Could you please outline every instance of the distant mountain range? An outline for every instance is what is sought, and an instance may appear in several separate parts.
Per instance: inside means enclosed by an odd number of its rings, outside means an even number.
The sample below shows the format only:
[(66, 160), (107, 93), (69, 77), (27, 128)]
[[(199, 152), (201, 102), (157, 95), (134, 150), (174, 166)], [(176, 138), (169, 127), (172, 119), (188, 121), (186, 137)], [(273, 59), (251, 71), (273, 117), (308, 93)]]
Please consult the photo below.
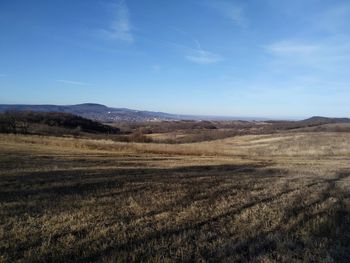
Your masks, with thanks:
[[(101, 104), (91, 103), (83, 103), (85, 104), (69, 105), (34, 105), (12, 104), (0, 104), (0, 112), (11, 111), (25, 111), (48, 112), (57, 112), (74, 114), (86, 118), (102, 122), (116, 122), (120, 121), (139, 122), (174, 120), (227, 120), (266, 121), (267, 118), (237, 117), (213, 116), (185, 115), (179, 115), (160, 112), (134, 110), (125, 108), (112, 108)], [(350, 119), (346, 118), (331, 118), (315, 116), (308, 119), (300, 121), (302, 124), (315, 125), (330, 123), (350, 123)]]
[(212, 116), (181, 115), (172, 114), (160, 112), (134, 110), (125, 108), (112, 108), (104, 105), (93, 103), (83, 103), (85, 104), (69, 105), (42, 105), (4, 104), (0, 104), (0, 112), (11, 111), (26, 111), (49, 112), (57, 112), (70, 113), (90, 119), (102, 122), (116, 122), (121, 121), (142, 122), (153, 121), (176, 120), (248, 120), (264, 120), (261, 118), (242, 118), (234, 117)]
[(158, 112), (142, 111), (133, 110), (124, 108), (111, 108), (104, 105), (92, 103), (83, 103), (85, 104), (69, 105), (22, 105), (18, 104), (14, 105), (0, 105), (0, 112), (9, 111), (26, 111), (49, 112), (58, 112), (69, 113), (84, 117), (89, 119), (96, 120), (102, 122), (132, 121), (145, 121), (168, 120), (175, 120), (179, 118), (178, 116), (170, 114)]
[(326, 124), (337, 123), (350, 123), (350, 119), (348, 118), (332, 118), (317, 116), (313, 116), (313, 117), (300, 121), (301, 122), (316, 125)]

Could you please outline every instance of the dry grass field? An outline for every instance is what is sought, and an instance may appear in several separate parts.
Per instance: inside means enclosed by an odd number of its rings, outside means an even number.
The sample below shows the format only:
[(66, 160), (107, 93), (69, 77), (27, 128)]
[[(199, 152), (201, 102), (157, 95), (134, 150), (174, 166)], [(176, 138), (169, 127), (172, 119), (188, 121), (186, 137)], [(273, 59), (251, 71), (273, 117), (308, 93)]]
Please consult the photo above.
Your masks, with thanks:
[(267, 135), (248, 135), (212, 141), (186, 144), (126, 143), (102, 140), (50, 137), (27, 135), (0, 135), (0, 262), (227, 262), (350, 262), (350, 133), (331, 133), (302, 132)]

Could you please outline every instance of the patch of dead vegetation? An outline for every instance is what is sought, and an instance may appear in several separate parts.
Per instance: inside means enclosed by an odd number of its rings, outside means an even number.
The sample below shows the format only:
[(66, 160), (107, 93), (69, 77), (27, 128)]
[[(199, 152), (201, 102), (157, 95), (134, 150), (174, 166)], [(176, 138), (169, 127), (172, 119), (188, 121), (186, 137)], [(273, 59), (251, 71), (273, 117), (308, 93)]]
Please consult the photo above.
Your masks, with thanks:
[(299, 133), (256, 136), (244, 136), (209, 142), (178, 145), (122, 143), (96, 140), (31, 136), (0, 135), (0, 262), (92, 262), (96, 261), (117, 262), (205, 262), (209, 261), (230, 262), (348, 262), (350, 257), (350, 167), (349, 156), (350, 148), (348, 135), (339, 133)]

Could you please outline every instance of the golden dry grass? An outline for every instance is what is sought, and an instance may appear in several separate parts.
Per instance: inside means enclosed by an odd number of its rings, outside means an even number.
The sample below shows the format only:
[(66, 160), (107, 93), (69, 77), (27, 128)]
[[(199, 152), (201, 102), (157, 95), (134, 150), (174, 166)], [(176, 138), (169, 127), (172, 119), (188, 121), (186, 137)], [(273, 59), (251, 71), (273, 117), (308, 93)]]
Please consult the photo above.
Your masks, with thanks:
[(286, 134), (244, 136), (208, 142), (175, 145), (155, 144), (118, 143), (110, 141), (30, 136), (0, 135), (0, 262), (141, 262), (350, 262), (350, 133), (299, 133)]

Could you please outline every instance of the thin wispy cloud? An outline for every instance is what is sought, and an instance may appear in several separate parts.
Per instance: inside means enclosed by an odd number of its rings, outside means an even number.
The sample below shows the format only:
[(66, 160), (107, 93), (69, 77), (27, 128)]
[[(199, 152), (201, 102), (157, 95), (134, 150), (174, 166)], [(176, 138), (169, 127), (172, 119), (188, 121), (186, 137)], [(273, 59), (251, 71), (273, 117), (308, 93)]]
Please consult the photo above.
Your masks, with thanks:
[[(348, 74), (344, 74), (343, 69), (350, 67), (350, 45), (349, 38), (344, 38), (332, 37), (321, 39), (308, 39), (302, 38), (298, 40), (287, 40), (277, 41), (264, 47), (266, 53), (270, 55), (266, 63), (257, 76), (253, 83), (257, 83), (261, 87), (261, 93), (266, 94), (273, 92), (280, 95), (276, 97), (291, 98), (293, 93), (297, 96), (300, 94), (305, 100), (312, 99), (316, 101), (327, 100), (333, 97), (336, 102), (336, 97), (340, 94), (349, 95), (350, 82), (350, 78)], [(284, 92), (286, 96), (282, 96)]]
[(132, 32), (132, 26), (131, 26), (129, 10), (125, 0), (121, 0), (119, 1), (112, 6), (115, 11), (113, 20), (109, 28), (100, 30), (102, 33), (109, 38), (125, 42), (130, 43), (134, 42), (134, 38)]
[(201, 43), (195, 38), (188, 33), (184, 31), (179, 29), (175, 29), (176, 31), (190, 39), (194, 46), (195, 47), (184, 46), (186, 45), (181, 45), (174, 43), (170, 43), (174, 46), (180, 49), (182, 49), (185, 54), (185, 59), (186, 59), (191, 62), (204, 65), (217, 63), (223, 60), (223, 59), (220, 55), (203, 49)]
[(84, 82), (83, 82), (72, 80), (58, 79), (60, 80), (56, 80), (56, 82), (58, 82), (71, 85), (82, 86), (91, 86), (92, 84)]
[(222, 57), (216, 54), (203, 50), (193, 50), (191, 55), (187, 55), (186, 58), (188, 60), (195, 63), (200, 64), (211, 64), (216, 63), (222, 61)]
[(294, 41), (284, 40), (286, 41), (281, 41), (273, 43), (269, 45), (265, 46), (265, 48), (268, 52), (273, 54), (276, 55), (283, 55), (287, 56), (292, 55), (309, 55), (319, 50), (320, 48), (318, 45), (305, 43)]
[(297, 61), (312, 66), (319, 68), (335, 68), (339, 67), (341, 63), (350, 64), (350, 48), (349, 39), (344, 39), (334, 38), (326, 40), (314, 42), (296, 41), (292, 41), (286, 40), (273, 43), (264, 47), (266, 52), (274, 56), (274, 58), (289, 64), (293, 63)]
[(244, 14), (244, 10), (243, 7), (231, 1), (218, 0), (216, 1), (205, 1), (204, 4), (212, 9), (225, 18), (229, 20), (235, 24), (239, 26), (243, 26), (247, 24), (247, 20)]
[[(303, 34), (297, 39), (286, 39), (277, 41), (263, 47), (267, 53), (271, 55), (271, 64), (275, 65), (276, 70), (290, 72), (303, 72), (318, 76), (324, 82), (330, 83), (326, 76), (333, 76), (331, 82), (337, 82), (337, 78), (346, 83), (350, 83), (350, 78), (345, 74), (338, 74), (350, 66), (350, 39), (348, 35), (348, 25), (350, 22), (350, 4), (346, 2), (342, 2), (324, 6), (311, 14), (304, 20), (305, 28), (302, 29)], [(294, 13), (302, 12), (305, 5), (303, 1), (293, 8), (290, 6), (284, 7), (295, 11)], [(312, 10), (312, 6), (309, 2), (308, 9)], [(317, 31), (317, 38), (313, 37)], [(281, 4), (279, 0), (276, 4)], [(293, 5), (294, 1), (289, 3)]]

